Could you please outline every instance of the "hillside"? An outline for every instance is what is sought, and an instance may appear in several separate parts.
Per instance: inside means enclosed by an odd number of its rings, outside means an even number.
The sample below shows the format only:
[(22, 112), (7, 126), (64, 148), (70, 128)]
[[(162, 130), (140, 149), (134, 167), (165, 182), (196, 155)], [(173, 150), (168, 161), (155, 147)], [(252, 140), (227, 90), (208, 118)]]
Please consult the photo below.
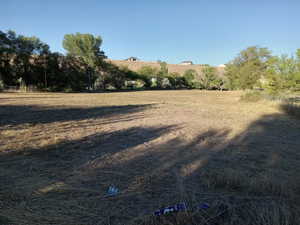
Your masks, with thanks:
[[(158, 62), (135, 61), (117, 60), (108, 59), (107, 61), (112, 63), (118, 66), (126, 66), (130, 69), (134, 71), (137, 71), (144, 66), (149, 66), (157, 68), (161, 68)], [(204, 66), (199, 64), (189, 65), (169, 64), (167, 64), (167, 65), (169, 72), (176, 72), (182, 74), (187, 70), (191, 69), (195, 70), (200, 76), (202, 74), (202, 70)], [(224, 72), (224, 67), (216, 67), (217, 71), (220, 76), (223, 76)]]

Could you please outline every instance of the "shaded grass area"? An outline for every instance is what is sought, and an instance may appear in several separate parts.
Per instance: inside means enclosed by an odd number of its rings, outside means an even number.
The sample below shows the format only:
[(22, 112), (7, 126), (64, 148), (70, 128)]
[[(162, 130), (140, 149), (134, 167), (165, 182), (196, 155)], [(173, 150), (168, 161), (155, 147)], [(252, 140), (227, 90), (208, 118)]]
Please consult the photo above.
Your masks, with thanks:
[(299, 120), (300, 118), (300, 104), (295, 100), (291, 100), (287, 102), (280, 105), (280, 109), (286, 114), (295, 118)]
[[(153, 106), (146, 103), (144, 105), (126, 106), (91, 107), (85, 108), (75, 107), (55, 108), (55, 104), (51, 106), (34, 106), (10, 105), (0, 106), (2, 136), (0, 141), (2, 145), (0, 153), (1, 182), (0, 191), (1, 216), (13, 224), (134, 224), (187, 224), (191, 225), (212, 224), (243, 224), (248, 225), (275, 224), (299, 224), (300, 185), (299, 174), (300, 151), (300, 126), (298, 121), (278, 113), (274, 113), (260, 116), (243, 130), (232, 136), (232, 127), (217, 128), (213, 122), (207, 130), (200, 129), (207, 114), (195, 115), (196, 111), (190, 111), (191, 123), (179, 113), (175, 114), (171, 110), (172, 105), (160, 106), (159, 111), (166, 107), (169, 117), (173, 116), (177, 119), (171, 122), (164, 120), (160, 113), (157, 118), (151, 110)], [(56, 142), (33, 146), (29, 145), (19, 137), (24, 146), (14, 148), (5, 132), (9, 128), (18, 134), (18, 129), (26, 127), (33, 129), (39, 128), (39, 133), (43, 132), (44, 124), (54, 130), (53, 124), (73, 125), (78, 124), (81, 134), (71, 139), (60, 139)], [(187, 212), (158, 217), (151, 216), (156, 209), (178, 203), (186, 202), (189, 208)], [(109, 185), (116, 185), (121, 191), (119, 195), (108, 198), (104, 196)], [(199, 124), (199, 130), (188, 138), (184, 135), (189, 132), (184, 126), (191, 126), (193, 122)], [(211, 208), (197, 210), (197, 205), (204, 202), (209, 204)], [(190, 112), (186, 108), (180, 108), (184, 115)], [(14, 119), (10, 118), (8, 111), (12, 111)], [(65, 129), (61, 132), (77, 132)], [(43, 138), (50, 138), (46, 132)], [(150, 121), (161, 120), (156, 123)]]
[[(185, 156), (174, 154), (174, 166), (183, 165), (184, 170), (190, 168), (191, 172), (181, 181), (190, 189), (185, 189), (184, 196), (185, 201), (189, 204), (191, 211), (186, 213), (181, 213), (177, 215), (170, 215), (163, 217), (150, 217), (138, 221), (137, 224), (228, 224), (244, 224), (248, 225), (271, 224), (300, 224), (300, 212), (299, 208), (300, 198), (300, 180), (298, 175), (300, 171), (299, 164), (300, 158), (299, 145), (300, 131), (299, 126), (294, 126), (283, 116), (271, 115), (261, 118), (250, 126), (243, 133), (228, 141), (223, 138), (228, 132), (212, 131), (206, 136), (216, 136), (219, 142), (211, 144), (205, 144), (197, 148), (197, 153), (188, 152)], [(195, 206), (204, 202), (208, 203), (211, 207), (207, 210), (196, 210)], [(184, 146), (182, 150), (191, 149), (190, 145)], [(209, 154), (199, 153), (198, 150), (211, 153)], [(194, 164), (202, 165), (193, 169)], [(284, 137), (282, 132), (285, 131)]]
[(147, 105), (131, 105), (111, 106), (89, 107), (72, 107), (72, 108), (60, 106), (44, 106), (42, 107), (34, 105), (1, 105), (0, 118), (0, 126), (10, 125), (13, 126), (25, 124), (35, 124), (59, 122), (74, 121), (88, 119), (95, 119), (104, 117), (109, 115), (110, 116), (124, 115), (144, 110), (147, 107), (151, 107), (151, 103)]

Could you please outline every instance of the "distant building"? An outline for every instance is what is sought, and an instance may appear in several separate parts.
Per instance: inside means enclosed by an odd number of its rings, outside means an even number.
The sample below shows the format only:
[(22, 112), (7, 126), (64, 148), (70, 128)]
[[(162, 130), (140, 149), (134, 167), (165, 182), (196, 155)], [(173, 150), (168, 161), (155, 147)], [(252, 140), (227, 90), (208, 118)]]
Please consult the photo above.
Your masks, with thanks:
[(178, 64), (180, 65), (193, 65), (193, 62), (191, 61), (182, 61), (182, 62)]
[(225, 64), (222, 64), (217, 67), (224, 68), (227, 66)]
[(136, 57), (131, 57), (127, 59), (124, 60), (127, 61), (131, 61), (131, 62), (135, 61), (139, 61), (140, 60)]

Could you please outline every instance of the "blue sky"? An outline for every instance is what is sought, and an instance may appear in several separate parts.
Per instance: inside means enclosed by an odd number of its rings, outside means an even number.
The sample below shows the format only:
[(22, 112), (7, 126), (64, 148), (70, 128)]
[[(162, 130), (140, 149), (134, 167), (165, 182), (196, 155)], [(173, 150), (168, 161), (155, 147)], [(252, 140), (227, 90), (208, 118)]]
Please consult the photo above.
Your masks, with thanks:
[(62, 43), (64, 34), (77, 32), (90, 33), (101, 36), (103, 40), (102, 48), (108, 57), (114, 59), (124, 59), (130, 56), (136, 56), (145, 61), (163, 60), (169, 63), (177, 63), (184, 60), (191, 60), (195, 63), (207, 63), (213, 65), (224, 64), (237, 55), (240, 50), (252, 45), (267, 47), (275, 54), (293, 54), (300, 45), (300, 0), (168, 0), (58, 0), (5, 0), (1, 2), (0, 30), (5, 31), (12, 28), (19, 34), (38, 37), (50, 45), (52, 51), (58, 51), (63, 52)]

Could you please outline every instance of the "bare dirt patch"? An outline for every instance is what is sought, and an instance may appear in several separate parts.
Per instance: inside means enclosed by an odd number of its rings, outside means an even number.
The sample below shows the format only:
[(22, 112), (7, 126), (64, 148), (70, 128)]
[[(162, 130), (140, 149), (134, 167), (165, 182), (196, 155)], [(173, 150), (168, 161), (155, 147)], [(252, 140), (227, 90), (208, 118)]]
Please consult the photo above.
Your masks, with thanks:
[[(250, 103), (240, 101), (240, 92), (194, 91), (154, 91), (94, 94), (22, 93), (0, 93), (0, 223), (13, 224), (75, 224), (79, 225), (112, 224), (240, 224), (299, 224), (300, 166), (300, 125), (299, 120), (284, 114), (275, 103), (265, 101)], [(201, 202), (207, 202), (211, 207), (210, 211), (202, 212), (192, 212), (172, 218), (163, 220), (149, 216), (158, 208), (185, 201), (192, 210)], [(120, 188), (120, 193), (114, 197), (104, 197), (110, 184)], [(257, 218), (254, 222), (248, 218)]]

